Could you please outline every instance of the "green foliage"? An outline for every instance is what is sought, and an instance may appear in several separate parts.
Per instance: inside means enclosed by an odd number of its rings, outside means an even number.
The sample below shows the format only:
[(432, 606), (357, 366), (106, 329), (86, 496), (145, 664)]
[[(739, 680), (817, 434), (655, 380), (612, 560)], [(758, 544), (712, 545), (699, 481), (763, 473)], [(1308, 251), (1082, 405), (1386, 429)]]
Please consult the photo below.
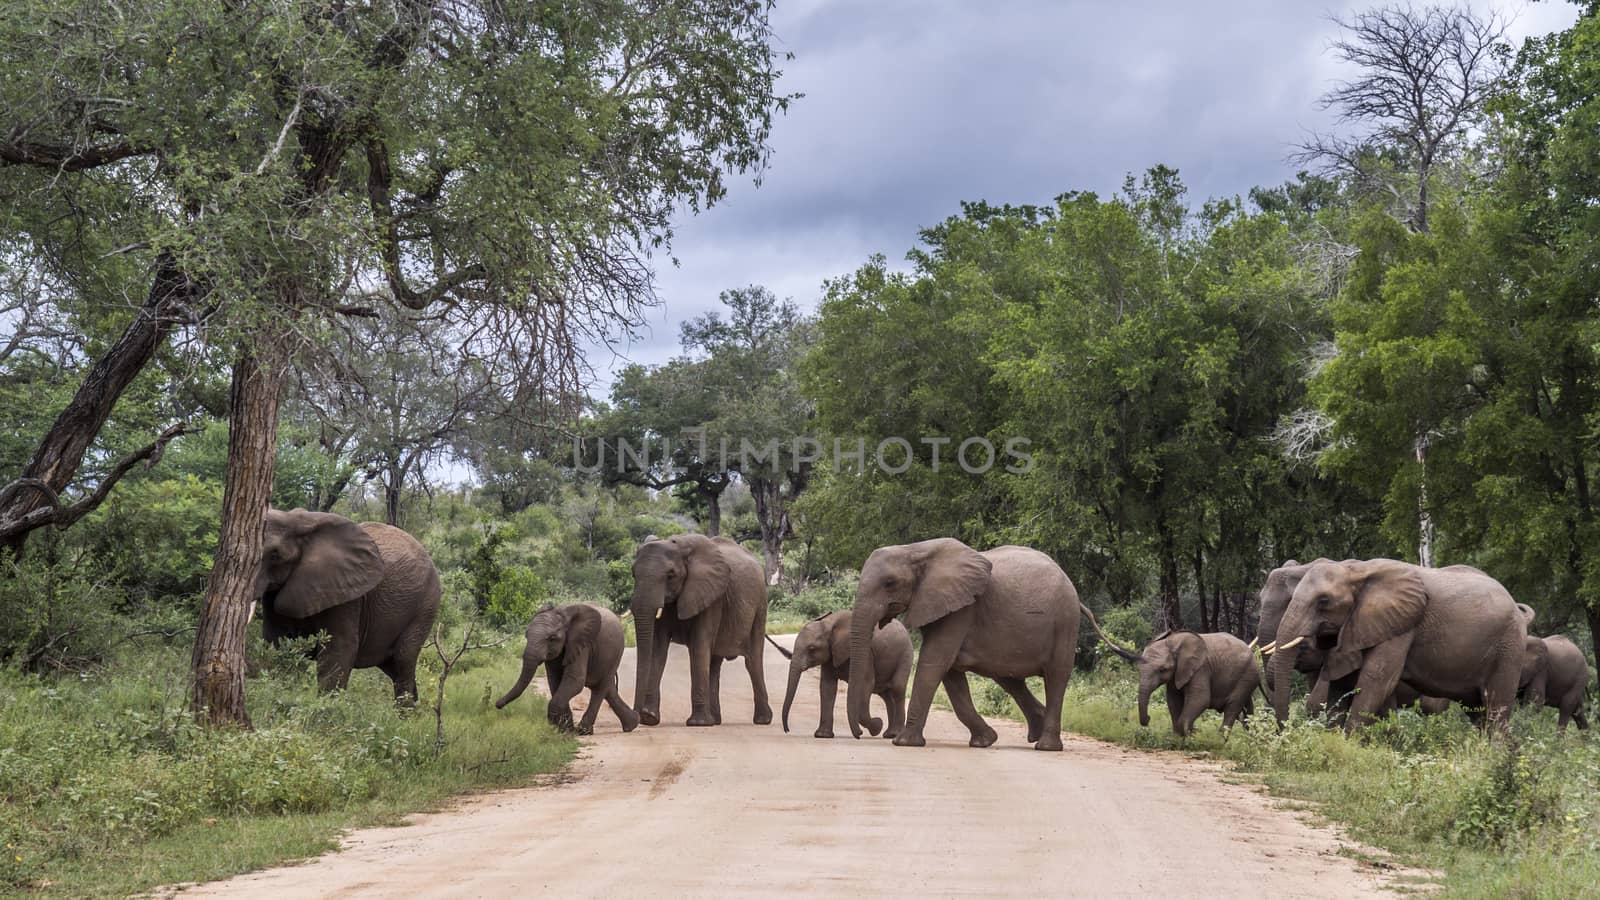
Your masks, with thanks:
[[(103, 672), (55, 682), (0, 670), (0, 795), (0, 837), (8, 849), (0, 864), (0, 891), (24, 890), (48, 880), (63, 895), (124, 894), (189, 878), (218, 876), (296, 852), (278, 845), (273, 821), (298, 822), (326, 841), (345, 826), (433, 802), (464, 788), (518, 783), (567, 761), (574, 744), (545, 726), (542, 699), (534, 698), (514, 715), (485, 708), (478, 694), (514, 681), (519, 662), (514, 651), (502, 648), (456, 671), (460, 680), (447, 712), (453, 738), (443, 758), (430, 753), (432, 717), (402, 714), (389, 701), (387, 681), (374, 672), (357, 672), (347, 693), (318, 696), (308, 671), (265, 672), (250, 685), (252, 731), (216, 731), (199, 726), (186, 711), (182, 686), (189, 653), (174, 646), (146, 644)], [(185, 870), (139, 861), (153, 842), (163, 842), (169, 857), (182, 857), (173, 842), (212, 847)], [(216, 835), (237, 829), (255, 840), (215, 855)]]
[[(1150, 611), (1134, 606), (1126, 606), (1110, 609), (1104, 614), (1096, 617), (1104, 632), (1121, 646), (1137, 650), (1146, 646), (1154, 635)], [(1079, 630), (1092, 630), (1092, 627)]]
[(513, 629), (525, 625), (549, 595), (545, 581), (530, 568), (522, 565), (514, 565), (505, 569), (490, 590), (489, 600), (484, 612), (486, 620), (492, 627)]
[(801, 591), (791, 593), (781, 587), (772, 587), (769, 592), (768, 632), (796, 631), (802, 623), (831, 612), (852, 607), (856, 599), (857, 579), (853, 576), (839, 578), (830, 583), (809, 585)]
[(64, 549), (58, 540), (39, 541), (34, 554), (17, 561), (7, 552), (0, 552), (0, 669), (13, 668), (31, 672), (66, 670), (86, 671), (101, 664), (126, 631), (138, 630), (132, 619), (116, 615), (123, 598), (101, 566), (86, 551)]

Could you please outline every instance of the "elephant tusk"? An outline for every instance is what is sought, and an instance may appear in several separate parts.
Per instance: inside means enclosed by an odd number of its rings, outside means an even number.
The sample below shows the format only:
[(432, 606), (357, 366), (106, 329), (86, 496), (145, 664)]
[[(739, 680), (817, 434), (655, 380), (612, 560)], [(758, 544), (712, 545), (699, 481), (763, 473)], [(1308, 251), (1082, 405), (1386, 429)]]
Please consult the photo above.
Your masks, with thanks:
[(1258, 644), (1259, 636), (1252, 638), (1248, 645), (1249, 648), (1253, 650), (1257, 648)]
[(655, 614), (655, 618), (659, 620), (662, 616), (665, 608), (658, 608)]
[(1271, 655), (1277, 649), (1276, 640), (1261, 647), (1260, 652), (1264, 655)]
[(1287, 650), (1299, 645), (1306, 639), (1303, 635), (1293, 639), (1293, 640), (1277, 648), (1277, 650)]
[(633, 613), (631, 609), (621, 614), (619, 618), (626, 619), (632, 617)]

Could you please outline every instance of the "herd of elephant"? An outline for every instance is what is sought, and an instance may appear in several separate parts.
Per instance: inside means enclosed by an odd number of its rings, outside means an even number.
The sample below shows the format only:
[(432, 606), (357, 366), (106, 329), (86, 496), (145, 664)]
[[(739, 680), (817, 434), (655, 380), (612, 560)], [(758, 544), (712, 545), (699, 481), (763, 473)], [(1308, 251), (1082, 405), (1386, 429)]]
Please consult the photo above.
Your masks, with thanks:
[[(1061, 706), (1074, 665), (1081, 619), (1087, 617), (1102, 641), (1139, 668), (1139, 717), (1147, 726), (1150, 695), (1164, 685), (1173, 730), (1187, 736), (1206, 709), (1220, 711), (1226, 728), (1252, 709), (1257, 691), (1268, 698), (1279, 721), (1288, 718), (1291, 672), (1302, 672), (1311, 686), (1307, 711), (1328, 710), (1351, 730), (1398, 706), (1417, 704), (1430, 713), (1457, 701), (1488, 728), (1504, 728), (1515, 700), (1558, 709), (1560, 726), (1588, 727), (1582, 711), (1590, 672), (1582, 651), (1566, 637), (1529, 637), (1533, 614), (1489, 575), (1468, 566), (1429, 569), (1393, 560), (1291, 561), (1269, 573), (1261, 593), (1258, 637), (1248, 644), (1229, 634), (1168, 631), (1135, 654), (1112, 643), (1082, 603), (1071, 580), (1049, 556), (1029, 548), (1009, 545), (980, 552), (953, 538), (877, 548), (862, 567), (855, 605), (805, 623), (790, 650), (771, 642), (790, 662), (783, 712), (784, 729), (803, 672), (820, 668), (821, 714), (815, 737), (831, 738), (838, 681), (847, 681), (847, 722), (852, 736), (881, 733), (900, 746), (920, 746), (935, 691), (941, 686), (974, 747), (990, 746), (997, 737), (972, 704), (966, 673), (990, 677), (1017, 702), (1036, 750), (1061, 750)], [(760, 562), (731, 539), (685, 534), (642, 542), (633, 561), (632, 617), (638, 643), (633, 706), (622, 698), (617, 674), (625, 646), (624, 624), (611, 610), (587, 603), (544, 607), (530, 620), (520, 676), (497, 708), (520, 697), (542, 664), (550, 686), (549, 719), (557, 727), (591, 733), (603, 700), (626, 730), (660, 723), (660, 687), (672, 642), (688, 648), (691, 688), (689, 726), (719, 725), (721, 664), (742, 657), (754, 693), (754, 723), (773, 721), (763, 668), (768, 593)], [(344, 688), (353, 668), (378, 667), (392, 680), (397, 700), (414, 699), (416, 660), (438, 613), (440, 575), (420, 543), (399, 529), (325, 513), (274, 510), (267, 513), (263, 561), (258, 583), (267, 640), (324, 633), (316, 658), (320, 688)], [(582, 721), (574, 723), (569, 703), (585, 688), (592, 693)], [(884, 720), (870, 715), (869, 697), (876, 694), (887, 706)], [(1043, 702), (1028, 687), (1029, 677), (1043, 678)], [(921, 631), (921, 652), (913, 654), (911, 628)]]

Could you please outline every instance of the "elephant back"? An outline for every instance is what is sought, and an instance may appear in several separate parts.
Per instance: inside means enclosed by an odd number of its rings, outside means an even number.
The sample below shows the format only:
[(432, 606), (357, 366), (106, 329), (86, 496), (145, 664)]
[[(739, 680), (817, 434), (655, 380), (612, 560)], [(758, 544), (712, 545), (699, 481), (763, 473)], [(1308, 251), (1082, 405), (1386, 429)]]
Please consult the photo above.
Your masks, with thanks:
[(375, 625), (384, 620), (402, 620), (409, 623), (424, 615), (431, 622), (439, 607), (441, 589), (439, 572), (422, 544), (404, 530), (383, 523), (367, 522), (360, 524), (378, 546), (384, 565), (384, 577), (366, 599)]

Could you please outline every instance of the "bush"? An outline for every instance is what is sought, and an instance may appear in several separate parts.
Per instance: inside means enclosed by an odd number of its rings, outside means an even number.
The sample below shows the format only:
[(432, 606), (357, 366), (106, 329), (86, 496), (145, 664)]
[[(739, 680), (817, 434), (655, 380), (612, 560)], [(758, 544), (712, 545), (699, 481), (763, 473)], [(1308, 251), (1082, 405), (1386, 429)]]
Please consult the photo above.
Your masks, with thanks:
[(550, 594), (545, 583), (529, 566), (514, 565), (504, 569), (491, 589), (485, 615), (490, 625), (496, 628), (519, 628), (526, 624), (539, 606), (545, 602)]
[(102, 663), (128, 627), (114, 613), (124, 596), (109, 576), (81, 550), (65, 554), (54, 535), (44, 535), (32, 545), (34, 552), (20, 560), (0, 552), (0, 662), (31, 672), (58, 670), (82, 671)]

